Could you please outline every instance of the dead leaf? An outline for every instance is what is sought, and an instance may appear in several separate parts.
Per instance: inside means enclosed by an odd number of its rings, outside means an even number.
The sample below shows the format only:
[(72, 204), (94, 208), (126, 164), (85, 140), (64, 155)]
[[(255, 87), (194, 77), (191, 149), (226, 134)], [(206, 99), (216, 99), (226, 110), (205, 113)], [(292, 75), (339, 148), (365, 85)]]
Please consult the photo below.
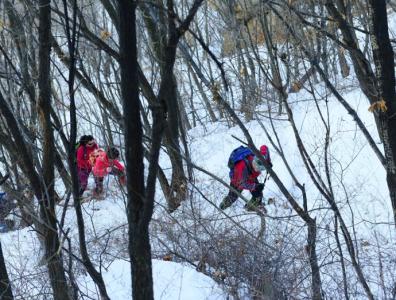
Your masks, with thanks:
[(378, 111), (385, 112), (387, 111), (387, 107), (386, 102), (382, 99), (379, 101), (377, 101), (370, 105), (368, 109), (369, 113), (370, 112)]
[(110, 32), (106, 30), (102, 30), (100, 34), (101, 39), (105, 41), (106, 40), (111, 36), (111, 33)]
[(162, 260), (163, 259), (165, 261), (172, 261), (172, 256), (170, 254), (163, 256)]
[(296, 93), (300, 91), (302, 87), (302, 84), (299, 82), (294, 82), (292, 85), (292, 91)]

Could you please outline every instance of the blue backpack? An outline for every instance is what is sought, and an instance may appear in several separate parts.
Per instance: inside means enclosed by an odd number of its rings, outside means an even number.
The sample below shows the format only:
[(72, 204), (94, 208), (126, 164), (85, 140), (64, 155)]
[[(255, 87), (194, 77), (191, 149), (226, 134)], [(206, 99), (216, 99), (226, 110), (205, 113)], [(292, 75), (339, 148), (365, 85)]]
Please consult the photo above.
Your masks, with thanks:
[(234, 168), (237, 162), (242, 161), (240, 160), (245, 160), (246, 165), (248, 168), (250, 173), (251, 171), (250, 165), (246, 158), (250, 155), (254, 155), (254, 154), (249, 148), (242, 146), (240, 146), (232, 151), (229, 158), (228, 162), (228, 166), (230, 169), (229, 175), (231, 179), (232, 178), (234, 173)]

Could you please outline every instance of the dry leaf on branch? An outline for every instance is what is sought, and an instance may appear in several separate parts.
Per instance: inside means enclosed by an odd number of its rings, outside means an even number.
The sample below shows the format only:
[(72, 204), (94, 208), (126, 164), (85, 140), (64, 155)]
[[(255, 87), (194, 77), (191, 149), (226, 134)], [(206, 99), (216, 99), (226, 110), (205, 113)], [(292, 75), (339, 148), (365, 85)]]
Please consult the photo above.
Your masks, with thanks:
[(169, 253), (168, 255), (163, 256), (162, 260), (163, 258), (163, 261), (172, 261), (172, 257)]
[(387, 111), (387, 107), (386, 102), (382, 99), (379, 101), (377, 101), (370, 105), (368, 109), (369, 113), (370, 112), (378, 111), (385, 112)]
[(110, 32), (106, 30), (102, 30), (100, 34), (101, 39), (105, 41), (106, 40), (111, 36), (111, 33)]

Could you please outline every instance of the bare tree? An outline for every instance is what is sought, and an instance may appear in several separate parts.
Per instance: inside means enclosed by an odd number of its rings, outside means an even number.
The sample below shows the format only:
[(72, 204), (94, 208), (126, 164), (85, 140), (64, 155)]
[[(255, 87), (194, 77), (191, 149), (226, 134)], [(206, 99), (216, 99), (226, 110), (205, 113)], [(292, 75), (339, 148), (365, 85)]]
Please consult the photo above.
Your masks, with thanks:
[[(186, 31), (203, 0), (198, 0), (193, 3), (185, 20), (177, 27), (175, 21), (176, 14), (173, 1), (169, 0), (167, 4), (167, 38), (164, 46), (163, 65), (161, 69), (161, 81), (156, 103), (153, 103), (153, 126), (151, 139), (152, 143), (149, 156), (149, 167), (146, 188), (144, 184), (143, 151), (142, 144), (142, 127), (140, 119), (140, 107), (137, 86), (137, 67), (136, 44), (135, 15), (136, 3), (121, 2), (119, 7), (120, 25), (120, 50), (121, 74), (122, 78), (121, 85), (122, 90), (125, 124), (127, 170), (128, 212), (129, 230), (129, 249), (132, 262), (132, 286), (134, 299), (153, 299), (150, 243), (148, 230), (154, 206), (155, 187), (158, 169), (158, 160), (162, 137), (165, 129), (166, 113), (170, 111), (169, 100), (175, 90), (175, 84), (173, 74), (173, 70), (176, 54), (176, 48), (180, 38)], [(135, 84), (130, 85), (130, 81)]]
[(49, 273), (54, 294), (54, 299), (65, 300), (70, 298), (69, 290), (64, 270), (61, 252), (59, 251), (60, 245), (57, 229), (57, 221), (55, 211), (54, 184), (55, 180), (54, 173), (54, 144), (53, 129), (51, 121), (51, 92), (50, 69), (50, 59), (51, 43), (50, 39), (51, 25), (51, 11), (50, 0), (39, 0), (39, 17), (39, 77), (38, 84), (39, 88), (38, 109), (39, 120), (43, 131), (43, 173), (42, 194), (39, 199), (40, 213), (43, 223), (41, 234), (42, 234), (45, 241), (45, 257), (48, 264)]

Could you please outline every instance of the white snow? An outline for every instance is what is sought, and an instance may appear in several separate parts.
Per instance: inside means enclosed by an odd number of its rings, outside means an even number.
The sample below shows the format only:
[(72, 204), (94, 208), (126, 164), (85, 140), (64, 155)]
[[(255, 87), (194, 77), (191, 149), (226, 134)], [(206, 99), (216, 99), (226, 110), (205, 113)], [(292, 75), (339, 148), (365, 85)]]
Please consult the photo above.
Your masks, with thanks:
[[(354, 122), (334, 98), (329, 97), (329, 116), (331, 127), (331, 140), (329, 152), (332, 168), (332, 180), (337, 202), (341, 208), (348, 225), (355, 224), (359, 240), (371, 240), (375, 232), (389, 241), (395, 241), (391, 227), (392, 217), (384, 170)], [(128, 299), (131, 294), (130, 266), (127, 260), (125, 198), (112, 178), (104, 183), (108, 189), (106, 199), (102, 201), (93, 200), (83, 205), (85, 222), (90, 255), (96, 263), (103, 258), (102, 271), (111, 299)], [(9, 272), (17, 293), (31, 295), (39, 298), (43, 291), (49, 291), (49, 284), (45, 274), (45, 267), (38, 266), (42, 255), (37, 235), (29, 227), (22, 230), (1, 235), (1, 240)], [(225, 186), (206, 174), (195, 170), (195, 186), (204, 194), (203, 198), (192, 186), (190, 193), (194, 195), (193, 200), (186, 201), (172, 217), (168, 216), (160, 205), (156, 206), (152, 227), (157, 236), (162, 236), (161, 226), (169, 224), (167, 230), (177, 230), (176, 220), (188, 228), (196, 223), (190, 215), (192, 205), (196, 211), (214, 231), (226, 229), (231, 224), (216, 207), (228, 191)], [(219, 284), (190, 266), (175, 262), (161, 261), (159, 253), (153, 261), (153, 272), (155, 299), (226, 299), (226, 293)], [(246, 140), (238, 127), (228, 128), (225, 124), (217, 123), (194, 127), (188, 134), (191, 158), (193, 162), (228, 183), (228, 173), (227, 162), (229, 153), (240, 144), (233, 136)], [(329, 207), (319, 194), (304, 167), (289, 122), (283, 120), (273, 123), (291, 168), (300, 182), (306, 185), (309, 209), (315, 209), (312, 214), (322, 228), (332, 224), (332, 214), (319, 208)], [(303, 91), (290, 96), (296, 124), (311, 157), (322, 176), (325, 170), (321, 167), (323, 163), (324, 127), (312, 102), (298, 102), (299, 99), (308, 98), (308, 94)], [(266, 199), (275, 198), (275, 204), (267, 206), (269, 215), (266, 226), (272, 230), (289, 231), (290, 238), (304, 235), (300, 232), (293, 232), (293, 226), (281, 218), (295, 215), (271, 178), (266, 184), (264, 194)], [(246, 124), (257, 147), (264, 143), (270, 146), (275, 171), (302, 206), (301, 192), (297, 189), (280, 156), (269, 143), (264, 131), (256, 120)], [(239, 199), (226, 213), (238, 224), (254, 235), (258, 234), (261, 224), (257, 215), (246, 214), (243, 208), (243, 200)], [(367, 111), (368, 105), (363, 95), (359, 91), (353, 90), (343, 95), (356, 110), (377, 141), (378, 139), (372, 115)], [(73, 208), (68, 208), (65, 220), (65, 230), (70, 229), (73, 250), (78, 253), (76, 218)], [(98, 292), (89, 277), (79, 266), (75, 271), (82, 290), (95, 298)], [(157, 203), (166, 205), (158, 184)], [(169, 166), (166, 155), (161, 155), (161, 167)], [(161, 247), (154, 241), (153, 252), (162, 253)], [(206, 233), (200, 227), (201, 241), (207, 241)], [(263, 119), (264, 126), (274, 135), (268, 121)], [(325, 113), (325, 102), (318, 104)], [(58, 206), (59, 218), (64, 207)], [(244, 190), (243, 195), (249, 198), (250, 194)], [(299, 218), (291, 217), (297, 225)], [(271, 244), (271, 238), (267, 235), (267, 242)], [(93, 178), (88, 185), (93, 188)], [(389, 247), (394, 246), (394, 242), (390, 242)], [(259, 179), (263, 181), (265, 173)]]
[[(169, 261), (153, 260), (153, 271), (154, 291), (155, 299), (178, 299), (201, 300), (203, 299), (212, 300), (224, 299), (224, 293), (216, 284), (212, 279), (188, 266), (181, 264)], [(115, 260), (107, 269), (104, 273), (104, 278), (105, 282), (108, 287), (108, 292), (112, 300), (122, 300), (130, 298), (132, 292), (131, 283), (130, 266), (129, 262), (121, 260)], [(88, 289), (93, 290), (96, 289), (91, 281), (88, 285)]]
[[(317, 104), (330, 126), (330, 144), (328, 153), (331, 167), (331, 178), (335, 199), (349, 228), (354, 227), (361, 260), (371, 262), (372, 257), (377, 258), (377, 245), (382, 250), (389, 261), (384, 270), (386, 284), (392, 284), (394, 279), (396, 239), (392, 213), (384, 169), (351, 117), (333, 96), (328, 96), (327, 108), (325, 100)], [(228, 299), (224, 286), (187, 264), (179, 261), (161, 261), (165, 250), (159, 240), (169, 242), (169, 247), (174, 246), (169, 238), (169, 233), (175, 233), (183, 227), (198, 235), (194, 243), (211, 244), (211, 233), (230, 234), (229, 228), (237, 227), (234, 222), (249, 234), (257, 236), (263, 223), (257, 215), (245, 212), (243, 208), (244, 202), (240, 199), (223, 214), (217, 207), (229, 190), (211, 176), (194, 170), (194, 185), (189, 186), (190, 198), (171, 216), (163, 208), (166, 204), (158, 183), (156, 198), (157, 203), (151, 225), (153, 250), (153, 278), (155, 299), (174, 300)], [(132, 292), (126, 235), (127, 221), (125, 210), (125, 197), (113, 178), (104, 183), (107, 190), (106, 199), (102, 201), (93, 200), (83, 205), (89, 253), (98, 268), (101, 260), (101, 268), (111, 300), (130, 299)], [(0, 235), (4, 255), (15, 293), (30, 299), (49, 299), (50, 288), (45, 269), (40, 263), (43, 254), (37, 235), (32, 228), (26, 228)], [(316, 188), (302, 161), (290, 123), (283, 117), (273, 124), (290, 167), (299, 182), (305, 185), (308, 200), (307, 204), (320, 229), (318, 239), (318, 250), (324, 284), (334, 287), (338, 284), (332, 281), (332, 257), (328, 254), (333, 246), (327, 227), (333, 228), (334, 217), (326, 202)], [(199, 125), (188, 132), (189, 150), (193, 163), (228, 183), (227, 161), (230, 152), (241, 144), (234, 137), (247, 141), (238, 127), (228, 127), (224, 121), (213, 124)], [(294, 239), (304, 241), (297, 246), (292, 245), (284, 255), (290, 255), (290, 261), (296, 259), (297, 255), (303, 252), (306, 230), (272, 179), (268, 179), (264, 192), (265, 199), (274, 198), (276, 203), (267, 205), (268, 213), (264, 241), (272, 246), (279, 241), (280, 232), (284, 234), (282, 242)], [(321, 175), (325, 178), (324, 157), (325, 127), (310, 94), (302, 90), (289, 96), (297, 128), (304, 142), (307, 152)], [(270, 143), (259, 122), (253, 121), (245, 124), (257, 148), (266, 143), (270, 148), (274, 170), (291, 194), (302, 204), (302, 196), (280, 155)], [(350, 89), (342, 95), (358, 113), (382, 152), (372, 113), (368, 112), (368, 101), (359, 89)], [(78, 236), (75, 213), (72, 207), (67, 210), (65, 221), (65, 231), (69, 230), (72, 251), (78, 255)], [(95, 286), (82, 267), (74, 265), (74, 272), (82, 291), (95, 299), (98, 294)], [(378, 268), (369, 264), (364, 270), (370, 284), (375, 292), (379, 272)], [(170, 164), (166, 155), (161, 152), (160, 163), (168, 176)], [(275, 135), (267, 118), (257, 115), (274, 139)], [(324, 95), (328, 92), (322, 83), (315, 86), (319, 94)], [(357, 85), (351, 74), (342, 84), (346, 85)], [(352, 283), (357, 282), (354, 272), (349, 268), (348, 275)], [(64, 207), (58, 205), (57, 213), (60, 218)], [(187, 238), (180, 232), (180, 238), (184, 243)], [(243, 194), (249, 200), (250, 194), (244, 190)], [(90, 177), (89, 189), (95, 185)], [(258, 178), (263, 182), (265, 173)], [(201, 250), (198, 246), (192, 247), (196, 251)], [(195, 256), (193, 262), (198, 262)]]

